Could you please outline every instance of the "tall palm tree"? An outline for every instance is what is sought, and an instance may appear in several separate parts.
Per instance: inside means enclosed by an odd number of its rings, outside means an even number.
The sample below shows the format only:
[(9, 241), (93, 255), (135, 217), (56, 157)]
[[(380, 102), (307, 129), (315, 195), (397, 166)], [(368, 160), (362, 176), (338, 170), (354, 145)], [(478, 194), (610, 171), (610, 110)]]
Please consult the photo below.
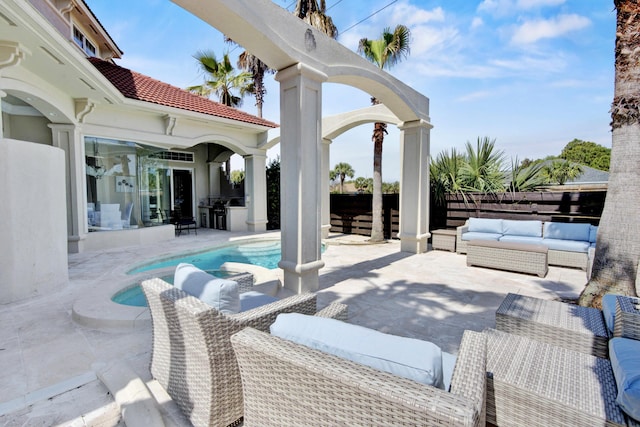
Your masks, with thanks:
[(326, 4), (325, 0), (304, 0), (298, 0), (295, 9), (294, 14), (310, 25), (332, 38), (336, 38), (338, 34), (338, 31), (331, 18), (326, 15)]
[(264, 76), (268, 73), (272, 73), (275, 71), (257, 57), (246, 51), (244, 51), (238, 56), (237, 66), (242, 69), (248, 72), (252, 75), (253, 87), (253, 93), (256, 99), (257, 115), (258, 117), (262, 118), (262, 108), (266, 91), (264, 83)]
[[(247, 93), (253, 91), (252, 77), (250, 73), (246, 72), (237, 73), (231, 64), (228, 53), (224, 54), (222, 60), (218, 61), (213, 51), (199, 51), (194, 56), (206, 78), (204, 84), (187, 87), (187, 90), (201, 96), (208, 97), (214, 94), (218, 97), (220, 102), (225, 105), (233, 107), (240, 107), (242, 104), (242, 97)], [(237, 90), (239, 95), (233, 94)]]
[[(388, 69), (395, 65), (407, 56), (410, 51), (410, 30), (406, 26), (399, 24), (392, 33), (389, 27), (384, 29), (380, 39), (372, 40), (363, 37), (359, 42), (358, 52), (381, 69)], [(382, 218), (382, 156), (384, 136), (387, 132), (386, 123), (378, 122), (374, 124), (372, 139), (374, 144), (373, 176), (372, 227), (370, 241), (376, 242), (384, 240)], [(375, 97), (371, 97), (372, 105), (376, 105), (380, 103)]]
[(346, 177), (353, 178), (355, 174), (355, 172), (351, 165), (347, 163), (343, 162), (336, 164), (332, 172), (335, 177), (339, 177), (340, 181), (340, 193), (344, 193), (343, 188), (344, 181)]
[(612, 143), (610, 172), (607, 193), (598, 231), (591, 278), (579, 298), (579, 305), (599, 307), (604, 293), (617, 293), (636, 296), (640, 293), (638, 276), (638, 263), (640, 259), (640, 238), (637, 233), (640, 228), (640, 176), (640, 110), (640, 41), (637, 36), (640, 32), (640, 3), (636, 0), (613, 0), (617, 14), (615, 53), (615, 83), (613, 104), (611, 109)]

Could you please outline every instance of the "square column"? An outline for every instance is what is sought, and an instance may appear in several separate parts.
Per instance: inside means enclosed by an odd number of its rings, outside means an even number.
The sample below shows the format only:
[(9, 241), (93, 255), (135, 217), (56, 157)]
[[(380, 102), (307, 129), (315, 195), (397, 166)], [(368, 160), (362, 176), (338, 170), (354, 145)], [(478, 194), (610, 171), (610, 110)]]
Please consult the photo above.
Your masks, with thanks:
[(322, 147), (321, 180), (321, 235), (322, 239), (328, 238), (329, 232), (331, 227), (330, 220), (330, 188), (329, 184), (330, 160), (330, 145), (332, 141), (330, 139), (322, 138)]
[(427, 252), (427, 241), (430, 236), (429, 231), (429, 201), (430, 195), (429, 186), (430, 134), (431, 124), (422, 120), (403, 123), (399, 128), (401, 132), (400, 138), (401, 154), (400, 216), (400, 228), (399, 237), (401, 241), (401, 251), (405, 252), (418, 253)]
[(321, 256), (321, 161), (322, 157), (321, 140), (321, 83), (327, 79), (325, 75), (300, 63), (279, 71), (276, 75), (276, 80), (280, 82), (281, 154), (281, 232), (282, 258), (278, 266), (284, 270), (284, 287), (297, 293), (313, 292), (319, 288), (318, 270), (324, 266)]
[(79, 125), (59, 124), (49, 124), (52, 134), (53, 146), (60, 148), (64, 151), (66, 168), (67, 190), (66, 200), (67, 204), (67, 219), (68, 253), (78, 253), (83, 252), (85, 240), (88, 232), (86, 192), (85, 163), (85, 153), (84, 144)]
[(249, 231), (265, 231), (267, 222), (267, 203), (266, 196), (267, 192), (266, 185), (266, 153), (259, 155), (250, 155), (244, 157), (245, 163), (245, 203), (248, 209), (248, 214), (247, 223)]

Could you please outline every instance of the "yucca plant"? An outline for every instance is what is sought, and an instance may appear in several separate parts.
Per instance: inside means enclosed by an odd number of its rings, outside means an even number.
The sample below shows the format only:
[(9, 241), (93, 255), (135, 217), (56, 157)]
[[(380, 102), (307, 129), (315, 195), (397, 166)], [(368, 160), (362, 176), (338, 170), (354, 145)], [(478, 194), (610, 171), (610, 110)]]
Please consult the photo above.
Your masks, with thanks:
[(476, 148), (469, 142), (466, 143), (466, 162), (461, 170), (462, 184), (465, 191), (472, 192), (478, 192), (486, 194), (494, 194), (504, 190), (504, 172), (503, 168), (504, 158), (504, 151), (495, 149), (495, 140), (491, 140), (487, 137), (477, 139)]
[(450, 152), (446, 150), (438, 154), (435, 160), (430, 163), (430, 178), (431, 186), (434, 198), (434, 203), (439, 206), (444, 206), (446, 203), (446, 195), (452, 193), (461, 194), (466, 202), (466, 197), (463, 190), (461, 171), (465, 161), (464, 156), (458, 153), (454, 148)]
[(525, 166), (516, 158), (511, 163), (510, 180), (508, 187), (508, 191), (512, 193), (531, 191), (545, 184), (547, 181), (543, 173), (544, 163), (533, 163)]

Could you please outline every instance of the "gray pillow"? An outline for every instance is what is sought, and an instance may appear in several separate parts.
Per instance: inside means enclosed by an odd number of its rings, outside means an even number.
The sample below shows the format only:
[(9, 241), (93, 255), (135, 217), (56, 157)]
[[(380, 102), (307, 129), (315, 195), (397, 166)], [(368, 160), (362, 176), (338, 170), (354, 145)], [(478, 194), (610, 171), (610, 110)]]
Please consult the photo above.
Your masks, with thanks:
[(174, 286), (199, 299), (224, 314), (231, 314), (240, 312), (240, 301), (237, 281), (221, 279), (207, 273), (191, 264), (184, 263), (180, 263), (176, 268), (174, 275)]

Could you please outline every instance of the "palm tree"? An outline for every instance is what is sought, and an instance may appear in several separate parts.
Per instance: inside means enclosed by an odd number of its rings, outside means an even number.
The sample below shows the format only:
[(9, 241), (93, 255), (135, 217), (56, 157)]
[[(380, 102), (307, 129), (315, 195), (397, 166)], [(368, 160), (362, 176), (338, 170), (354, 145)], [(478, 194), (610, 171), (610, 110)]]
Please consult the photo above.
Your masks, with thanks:
[(315, 28), (321, 31), (330, 37), (335, 39), (338, 35), (338, 31), (331, 18), (325, 14), (326, 12), (326, 4), (325, 0), (320, 0), (319, 4), (317, 0), (298, 0), (296, 6), (294, 13), (295, 15)]
[(344, 181), (346, 177), (353, 178), (355, 174), (355, 172), (350, 164), (343, 162), (336, 164), (332, 172), (330, 175), (340, 179), (340, 193), (343, 193), (343, 187)]
[(265, 74), (274, 72), (274, 70), (268, 67), (268, 65), (263, 62), (257, 57), (244, 50), (239, 56), (237, 63), (238, 67), (252, 74), (253, 88), (253, 92), (256, 99), (257, 115), (258, 117), (262, 118), (262, 108), (266, 91), (264, 83), (264, 78)]
[(466, 196), (463, 189), (461, 170), (466, 161), (463, 155), (458, 153), (453, 147), (450, 152), (447, 150), (440, 152), (436, 158), (430, 162), (430, 184), (434, 202), (436, 206), (442, 208), (446, 207), (446, 194), (461, 194), (466, 201)]
[(372, 182), (371, 178), (358, 177), (355, 181), (355, 185), (356, 189), (359, 193), (371, 193)]
[(579, 164), (565, 160), (556, 160), (544, 166), (541, 170), (542, 174), (547, 177), (549, 183), (557, 183), (560, 185), (564, 185), (566, 181), (575, 179), (582, 174), (583, 170)]
[[(407, 56), (410, 50), (410, 30), (405, 25), (397, 25), (392, 33), (389, 27), (384, 29), (380, 39), (372, 40), (364, 38), (359, 41), (358, 52), (381, 69), (387, 69), (395, 65)], [(387, 132), (385, 123), (378, 122), (374, 124), (374, 129), (372, 137), (374, 144), (373, 177), (372, 228), (370, 240), (375, 242), (384, 240), (382, 220), (382, 156), (384, 136)], [(374, 97), (370, 100), (374, 106), (380, 102)]]
[(491, 141), (488, 137), (480, 138), (478, 137), (475, 150), (470, 142), (466, 142), (466, 161), (461, 170), (461, 176), (464, 189), (470, 192), (479, 192), (487, 194), (494, 194), (504, 190), (504, 172), (503, 168), (504, 156), (504, 151), (495, 151), (495, 139)]
[(512, 193), (531, 191), (545, 184), (546, 182), (545, 177), (542, 171), (544, 167), (544, 163), (540, 162), (540, 163), (523, 162), (519, 162), (517, 157), (512, 161), (510, 175), (510, 182), (508, 186), (508, 191)]
[(604, 293), (616, 293), (636, 296), (640, 293), (638, 276), (638, 264), (640, 257), (640, 239), (637, 234), (640, 227), (640, 172), (638, 165), (640, 161), (640, 97), (640, 41), (637, 36), (640, 32), (640, 5), (637, 0), (614, 0), (617, 16), (615, 52), (615, 84), (613, 104), (611, 109), (612, 143), (610, 171), (607, 194), (598, 232), (591, 278), (579, 298), (579, 305), (599, 307)]
[[(236, 73), (234, 68), (231, 64), (228, 53), (224, 54), (222, 60), (218, 61), (213, 51), (199, 51), (193, 56), (197, 61), (205, 77), (205, 82), (201, 85), (189, 86), (187, 90), (201, 96), (208, 97), (214, 94), (218, 97), (220, 102), (225, 105), (232, 107), (239, 107), (242, 103), (242, 97), (248, 92), (253, 92), (253, 86), (251, 73), (246, 72)], [(239, 96), (234, 94), (235, 89), (239, 91)]]

